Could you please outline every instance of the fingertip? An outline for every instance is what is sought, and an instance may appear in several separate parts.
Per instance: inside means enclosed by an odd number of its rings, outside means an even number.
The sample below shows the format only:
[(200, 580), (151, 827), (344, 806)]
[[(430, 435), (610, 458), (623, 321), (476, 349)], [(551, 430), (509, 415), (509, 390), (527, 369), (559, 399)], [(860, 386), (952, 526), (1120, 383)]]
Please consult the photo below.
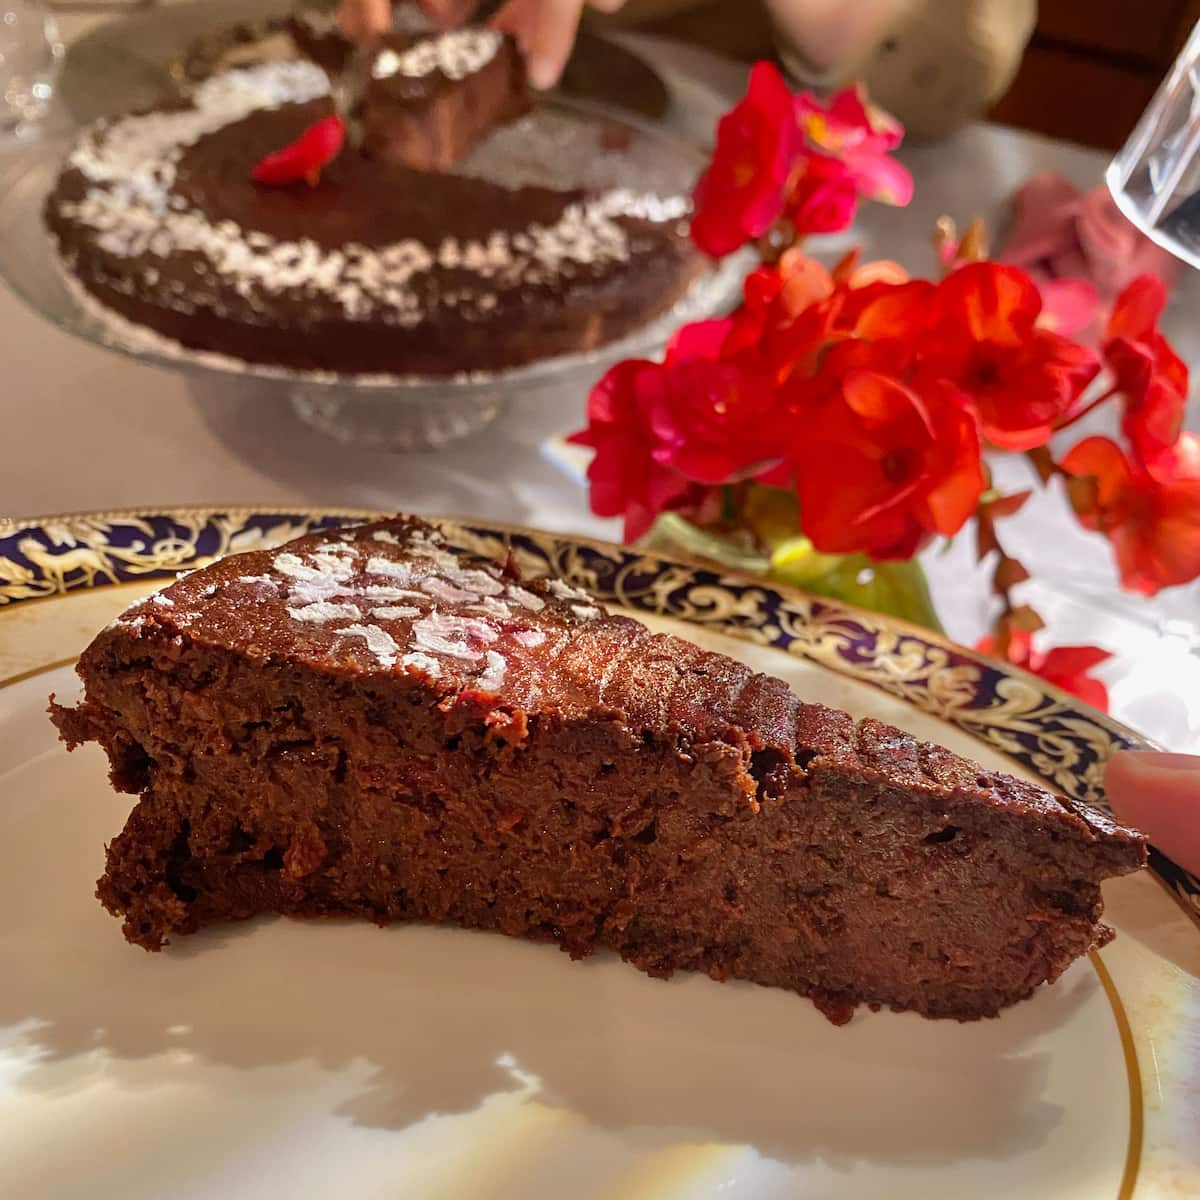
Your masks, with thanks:
[(1146, 834), (1155, 846), (1185, 869), (1200, 872), (1200, 757), (1151, 751), (1120, 751), (1113, 755), (1105, 769), (1104, 784), (1107, 797), (1118, 820)]
[(537, 90), (544, 91), (553, 88), (558, 82), (561, 77), (563, 68), (565, 64), (553, 58), (537, 55), (527, 58), (527, 78), (530, 85)]
[(386, 33), (392, 26), (390, 0), (341, 0), (338, 10), (338, 23), (344, 34), (351, 40), (357, 42), (376, 35)]

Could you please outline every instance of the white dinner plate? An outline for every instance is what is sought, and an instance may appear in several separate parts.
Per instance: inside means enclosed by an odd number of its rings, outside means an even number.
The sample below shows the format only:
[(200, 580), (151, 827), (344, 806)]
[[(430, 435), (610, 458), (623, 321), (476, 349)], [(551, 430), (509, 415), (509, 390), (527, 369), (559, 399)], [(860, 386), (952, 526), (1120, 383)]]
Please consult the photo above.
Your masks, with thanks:
[[(997, 1019), (963, 1024), (861, 1009), (847, 1027), (833, 1027), (806, 1000), (782, 991), (688, 975), (654, 981), (606, 953), (579, 964), (548, 946), (446, 928), (264, 919), (206, 930), (154, 956), (130, 946), (92, 895), (107, 841), (121, 829), (132, 798), (112, 793), (98, 748), (66, 754), (44, 712), (50, 692), (67, 702), (79, 693), (70, 662), (101, 625), (176, 572), (222, 553), (273, 543), (356, 514), (183, 510), (0, 523), (0, 1196), (8, 1200), (198, 1200), (368, 1198), (496, 1200), (781, 1200), (785, 1197), (1120, 1200), (1200, 1194), (1200, 902), (1196, 881), (1156, 855), (1156, 870), (1106, 884), (1107, 917), (1118, 939)], [(453, 541), (498, 552), (508, 541), (530, 569), (553, 569), (649, 622), (785, 678), (801, 696), (892, 722), (983, 762), (1092, 799), (1103, 758), (1137, 736), (1032, 678), (892, 621), (768, 585), (599, 543), (475, 523), (448, 526)]]

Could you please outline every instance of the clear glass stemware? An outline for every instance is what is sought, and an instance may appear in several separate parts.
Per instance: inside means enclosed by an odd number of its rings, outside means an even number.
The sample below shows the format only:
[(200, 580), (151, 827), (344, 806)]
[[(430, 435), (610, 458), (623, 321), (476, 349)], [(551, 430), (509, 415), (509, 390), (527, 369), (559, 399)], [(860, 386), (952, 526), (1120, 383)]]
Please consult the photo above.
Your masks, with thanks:
[(49, 108), (63, 52), (55, 18), (39, 0), (0, 0), (0, 133), (23, 135), (33, 130)]

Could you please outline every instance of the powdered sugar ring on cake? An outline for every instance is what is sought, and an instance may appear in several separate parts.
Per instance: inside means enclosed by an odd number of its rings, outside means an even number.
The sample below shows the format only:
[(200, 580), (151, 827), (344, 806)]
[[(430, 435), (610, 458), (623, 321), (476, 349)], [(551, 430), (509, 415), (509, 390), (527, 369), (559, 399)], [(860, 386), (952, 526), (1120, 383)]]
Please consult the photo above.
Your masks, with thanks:
[[(629, 238), (617, 218), (636, 217), (658, 222), (678, 221), (688, 209), (683, 197), (656, 197), (617, 187), (565, 208), (553, 224), (532, 223), (515, 231), (496, 231), (485, 240), (463, 240), (450, 236), (433, 247), (413, 238), (373, 247), (352, 240), (335, 249), (324, 249), (311, 239), (281, 240), (259, 230), (244, 230), (231, 220), (213, 220), (175, 191), (176, 169), (185, 149), (202, 137), (241, 120), (259, 109), (314, 100), (329, 93), (327, 77), (317, 66), (304, 62), (284, 62), (231, 71), (204, 82), (193, 94), (191, 107), (99, 122), (82, 134), (66, 163), (89, 182), (83, 199), (60, 202), (61, 216), (93, 231), (96, 247), (119, 259), (137, 260), (143, 279), (114, 280), (112, 286), (131, 295), (158, 281), (154, 261), (181, 254), (196, 255), (200, 275), (210, 271), (252, 304), (256, 294), (272, 295), (299, 288), (337, 303), (348, 321), (381, 321), (410, 329), (428, 318), (411, 281), (436, 267), (462, 269), (477, 276), (480, 285), (443, 294), (440, 302), (461, 312), (484, 315), (496, 305), (495, 290), (549, 282), (571, 266), (624, 262), (629, 256)], [(176, 311), (190, 311), (196, 307), (183, 292), (172, 301)]]

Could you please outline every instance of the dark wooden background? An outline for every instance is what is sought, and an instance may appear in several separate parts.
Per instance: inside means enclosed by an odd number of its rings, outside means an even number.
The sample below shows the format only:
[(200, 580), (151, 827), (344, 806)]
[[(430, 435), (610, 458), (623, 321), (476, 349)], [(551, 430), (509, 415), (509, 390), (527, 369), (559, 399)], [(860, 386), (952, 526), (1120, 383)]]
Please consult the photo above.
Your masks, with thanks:
[(1122, 143), (1153, 94), (1200, 15), (1200, 0), (1040, 0), (1037, 32), (1028, 49), (1012, 87), (992, 110), (994, 120), (1104, 149), (1114, 149)]

